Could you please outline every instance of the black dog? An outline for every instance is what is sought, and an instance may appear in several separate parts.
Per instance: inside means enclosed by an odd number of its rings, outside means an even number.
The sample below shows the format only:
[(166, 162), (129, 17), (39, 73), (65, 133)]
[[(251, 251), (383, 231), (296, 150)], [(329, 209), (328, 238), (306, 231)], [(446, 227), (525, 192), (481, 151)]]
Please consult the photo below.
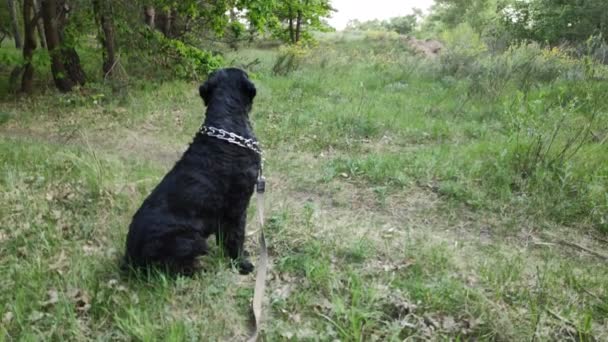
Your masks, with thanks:
[[(126, 244), (126, 261), (134, 266), (160, 265), (180, 273), (192, 273), (197, 267), (197, 257), (207, 253), (206, 238), (215, 233), (218, 244), (222, 245), (231, 259), (238, 261), (238, 268), (243, 275), (249, 273), (254, 269), (243, 247), (245, 236), (246, 212), (260, 169), (261, 157), (248, 117), (257, 90), (246, 73), (239, 69), (229, 68), (215, 71), (198, 90), (207, 108), (203, 127), (195, 136), (192, 143), (180, 159), (146, 199), (134, 216), (130, 226)], [(237, 142), (250, 139), (246, 145), (254, 144), (256, 148), (243, 146), (223, 140), (215, 136), (220, 132), (217, 128), (238, 135)], [(224, 133), (224, 138), (230, 134)]]

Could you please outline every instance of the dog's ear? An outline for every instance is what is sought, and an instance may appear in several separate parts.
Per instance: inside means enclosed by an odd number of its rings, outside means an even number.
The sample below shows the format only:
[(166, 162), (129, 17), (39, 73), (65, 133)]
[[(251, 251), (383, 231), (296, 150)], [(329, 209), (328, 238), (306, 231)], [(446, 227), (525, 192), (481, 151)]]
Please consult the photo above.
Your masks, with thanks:
[(207, 80), (199, 87), (199, 93), (202, 99), (204, 100), (205, 106), (208, 106), (212, 93), (213, 89), (217, 86), (218, 80), (222, 74), (223, 70), (218, 70), (211, 72), (208, 76)]
[(206, 82), (202, 84), (199, 88), (199, 93), (205, 104), (205, 106), (207, 106), (210, 98), (210, 95), (212, 86), (212, 82), (208, 79)]
[(244, 88), (245, 93), (248, 95), (250, 100), (253, 100), (257, 93), (256, 87), (255, 86), (252, 82), (247, 79), (246, 79), (243, 86)]

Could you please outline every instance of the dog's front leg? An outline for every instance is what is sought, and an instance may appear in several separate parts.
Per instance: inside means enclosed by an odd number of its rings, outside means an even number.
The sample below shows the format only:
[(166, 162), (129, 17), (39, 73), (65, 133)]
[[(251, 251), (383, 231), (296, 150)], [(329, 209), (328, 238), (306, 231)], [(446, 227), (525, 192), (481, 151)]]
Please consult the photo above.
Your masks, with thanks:
[(221, 231), (223, 236), (221, 238), (223, 247), (227, 252), (229, 257), (233, 260), (237, 262), (237, 265), (241, 274), (248, 274), (253, 271), (254, 267), (252, 263), (248, 259), (248, 253), (244, 250), (246, 218), (246, 212), (245, 212), (237, 218), (229, 217), (225, 217), (221, 224), (222, 228)]

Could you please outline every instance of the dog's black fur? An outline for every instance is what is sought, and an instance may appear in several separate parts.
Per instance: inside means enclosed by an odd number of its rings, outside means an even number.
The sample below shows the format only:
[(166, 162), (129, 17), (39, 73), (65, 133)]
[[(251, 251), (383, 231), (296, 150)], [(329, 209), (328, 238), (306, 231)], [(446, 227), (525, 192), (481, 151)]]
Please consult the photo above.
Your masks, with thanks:
[[(218, 244), (222, 245), (231, 259), (238, 261), (238, 268), (243, 275), (249, 273), (254, 269), (243, 247), (245, 236), (246, 212), (260, 168), (260, 156), (253, 151), (198, 132), (186, 152), (146, 199), (134, 216), (130, 226), (126, 244), (126, 261), (131, 265), (137, 267), (159, 264), (179, 273), (192, 273), (197, 267), (197, 257), (207, 253), (206, 238), (215, 233)], [(198, 90), (207, 108), (204, 125), (220, 128), (247, 138), (255, 139), (248, 116), (257, 90), (244, 71), (234, 68), (216, 70)]]

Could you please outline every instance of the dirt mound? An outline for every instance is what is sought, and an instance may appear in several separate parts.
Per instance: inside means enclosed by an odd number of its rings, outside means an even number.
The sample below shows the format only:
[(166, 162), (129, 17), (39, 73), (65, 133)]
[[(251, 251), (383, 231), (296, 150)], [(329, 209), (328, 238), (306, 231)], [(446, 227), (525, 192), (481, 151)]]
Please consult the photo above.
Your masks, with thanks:
[(406, 43), (416, 52), (424, 55), (429, 58), (437, 58), (444, 47), (442, 43), (436, 40), (430, 39), (420, 40), (414, 37), (408, 36), (405, 39)]

